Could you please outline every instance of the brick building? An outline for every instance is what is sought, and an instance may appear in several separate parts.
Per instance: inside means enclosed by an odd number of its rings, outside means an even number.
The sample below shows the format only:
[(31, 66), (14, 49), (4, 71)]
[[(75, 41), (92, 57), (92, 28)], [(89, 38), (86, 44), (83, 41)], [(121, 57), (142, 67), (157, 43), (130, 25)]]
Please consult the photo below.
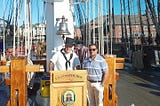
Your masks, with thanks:
[[(114, 17), (114, 21), (115, 25), (114, 28), (115, 28), (113, 37), (113, 41), (116, 43), (121, 43), (122, 37), (122, 24), (123, 26), (123, 34), (124, 38), (130, 38), (130, 29), (129, 24), (128, 15), (124, 16), (124, 15), (122, 15), (122, 23), (121, 20), (121, 15), (115, 15)], [(132, 34), (131, 37), (133, 38), (134, 42), (134, 44), (141, 44), (141, 40), (140, 40), (142, 33), (140, 22), (140, 18), (139, 15), (130, 15), (131, 29)], [(95, 32), (95, 37), (98, 38), (98, 28), (100, 28), (100, 26), (98, 24), (98, 18), (95, 18), (97, 19), (91, 21), (91, 22), (86, 24), (86, 25), (80, 27), (82, 36), (82, 40), (85, 41), (87, 37), (88, 36), (90, 35), (91, 37), (91, 41), (93, 38), (93, 34), (92, 32)], [(147, 17), (144, 15), (142, 15), (142, 21), (144, 33), (144, 37), (147, 41), (148, 35), (148, 25), (150, 29), (150, 30), (153, 40), (155, 39), (156, 35), (155, 25), (153, 23), (151, 19), (151, 17), (149, 17), (149, 26), (147, 22)], [(109, 20), (108, 16), (103, 16), (103, 28), (104, 39), (106, 39), (106, 36), (109, 35), (109, 34), (105, 32), (107, 28), (107, 32), (109, 32), (110, 27), (109, 22), (108, 20)], [(89, 25), (91, 30), (90, 31), (86, 31), (85, 29), (89, 29)], [(124, 24), (124, 17), (125, 17), (126, 22)], [(93, 27), (96, 30), (94, 31), (93, 31)], [(93, 23), (95, 20), (95, 24)], [(125, 26), (126, 24), (126, 28), (125, 30)]]

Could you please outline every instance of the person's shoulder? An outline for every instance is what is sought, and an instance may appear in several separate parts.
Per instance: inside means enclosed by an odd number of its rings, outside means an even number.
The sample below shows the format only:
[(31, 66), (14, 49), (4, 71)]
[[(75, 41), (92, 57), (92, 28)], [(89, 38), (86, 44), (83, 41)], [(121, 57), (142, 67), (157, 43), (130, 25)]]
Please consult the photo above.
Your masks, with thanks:
[(99, 54), (97, 54), (96, 59), (96, 60), (101, 61), (105, 61), (105, 58)]
[(53, 54), (54, 55), (61, 55), (62, 54), (61, 51), (58, 51)]
[(104, 59), (105, 58), (101, 55), (99, 54), (98, 53), (96, 57), (100, 59)]
[(84, 60), (84, 62), (86, 62), (90, 61), (90, 58), (88, 57), (87, 56)]
[(78, 58), (78, 56), (74, 51), (73, 53), (73, 57)]
[(72, 54), (78, 56), (75, 51), (71, 52), (74, 53)]

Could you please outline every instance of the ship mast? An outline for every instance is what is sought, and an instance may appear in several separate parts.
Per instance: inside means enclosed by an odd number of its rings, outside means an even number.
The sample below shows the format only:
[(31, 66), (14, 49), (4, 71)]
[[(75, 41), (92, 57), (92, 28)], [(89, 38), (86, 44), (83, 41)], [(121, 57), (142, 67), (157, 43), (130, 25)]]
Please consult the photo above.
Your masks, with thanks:
[[(5, 45), (5, 21), (3, 21), (3, 57), (5, 57), (5, 48), (6, 50)], [(3, 10), (3, 20), (5, 16), (5, 1), (3, 0), (3, 7), (4, 5)]]
[[(152, 20), (154, 25), (155, 25), (155, 28), (157, 33), (156, 38), (157, 38), (156, 41), (159, 46), (160, 42), (160, 29), (159, 31), (160, 27), (159, 24), (160, 20), (157, 19), (156, 12), (154, 8), (154, 1), (152, 1), (152, 4), (150, 0), (145, 0), (147, 4), (150, 11)], [(158, 1), (158, 6), (160, 6), (159, 3), (160, 5), (159, 0)], [(159, 13), (159, 10), (158, 11)]]
[(123, 44), (124, 40), (124, 35), (123, 22), (123, 17), (122, 13), (123, 9), (123, 5), (122, 0), (120, 0), (121, 13), (121, 34), (122, 36), (121, 41)]
[(129, 12), (128, 16), (129, 28), (130, 34), (129, 39), (129, 44), (130, 42), (129, 46), (129, 50), (130, 48), (130, 47), (132, 44), (132, 31), (131, 24), (130, 11), (130, 0), (128, 0), (128, 14)]

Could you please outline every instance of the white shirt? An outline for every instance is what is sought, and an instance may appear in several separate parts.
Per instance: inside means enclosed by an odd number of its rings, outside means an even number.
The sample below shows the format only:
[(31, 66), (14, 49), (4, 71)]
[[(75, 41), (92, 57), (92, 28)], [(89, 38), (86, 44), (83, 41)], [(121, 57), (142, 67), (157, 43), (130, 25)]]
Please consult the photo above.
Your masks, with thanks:
[[(51, 61), (54, 63), (54, 70), (66, 70), (66, 64), (66, 60), (61, 52), (62, 51), (58, 51), (58, 52), (54, 54), (50, 60)], [(65, 52), (65, 54), (67, 58), (68, 61), (70, 58), (71, 53), (73, 53), (73, 56), (70, 61), (70, 67), (68, 64), (68, 69), (67, 70), (72, 70), (76, 69), (76, 66), (80, 65), (80, 62), (78, 56), (73, 52), (66, 54)]]

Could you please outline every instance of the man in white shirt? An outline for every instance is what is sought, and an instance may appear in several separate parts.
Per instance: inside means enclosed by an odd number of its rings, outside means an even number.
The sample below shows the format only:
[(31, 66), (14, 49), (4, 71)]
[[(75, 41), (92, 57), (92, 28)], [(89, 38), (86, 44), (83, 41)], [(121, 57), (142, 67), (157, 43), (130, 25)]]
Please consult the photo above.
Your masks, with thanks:
[(54, 54), (50, 60), (49, 66), (49, 70), (73, 70), (80, 69), (80, 61), (77, 55), (76, 54), (72, 49), (72, 48), (74, 44), (74, 39), (67, 37), (66, 40), (65, 44), (65, 48), (62, 48), (61, 50)]

